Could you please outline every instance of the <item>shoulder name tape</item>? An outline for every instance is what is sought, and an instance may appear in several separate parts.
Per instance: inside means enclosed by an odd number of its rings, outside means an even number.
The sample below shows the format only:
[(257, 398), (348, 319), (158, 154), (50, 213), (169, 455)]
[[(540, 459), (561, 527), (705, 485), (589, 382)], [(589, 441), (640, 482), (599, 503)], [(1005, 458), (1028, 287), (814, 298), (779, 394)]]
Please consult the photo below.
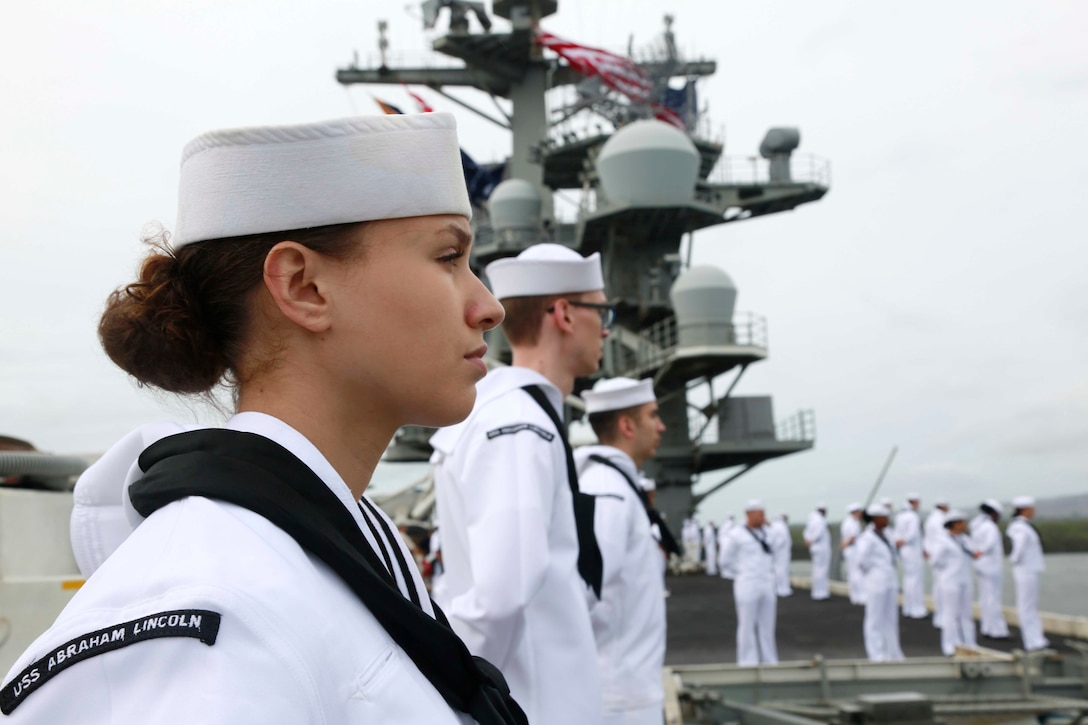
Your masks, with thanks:
[(27, 667), (0, 690), (0, 712), (7, 716), (29, 696), (53, 677), (78, 662), (146, 640), (168, 637), (185, 637), (197, 639), (209, 647), (215, 643), (221, 622), (221, 614), (205, 610), (173, 610), (153, 614), (92, 632), (75, 638), (52, 650), (48, 654)]
[(534, 432), (547, 442), (551, 442), (555, 438), (555, 434), (534, 424), (528, 423), (519, 423), (498, 428), (487, 432), (487, 438), (491, 440), (500, 436), (516, 434), (516, 433), (527, 430)]

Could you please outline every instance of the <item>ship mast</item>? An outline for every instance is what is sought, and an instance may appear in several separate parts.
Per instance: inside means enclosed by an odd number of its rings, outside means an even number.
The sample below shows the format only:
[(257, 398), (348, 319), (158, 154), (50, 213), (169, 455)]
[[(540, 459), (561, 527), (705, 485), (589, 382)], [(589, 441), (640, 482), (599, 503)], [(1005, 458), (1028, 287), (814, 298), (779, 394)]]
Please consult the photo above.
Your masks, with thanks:
[[(815, 437), (813, 414), (808, 410), (776, 425), (769, 397), (740, 397), (732, 394), (747, 367), (767, 358), (766, 322), (756, 315), (733, 312), (736, 289), (723, 271), (712, 268), (688, 268), (679, 255), (682, 241), (699, 229), (793, 209), (822, 197), (830, 188), (827, 162), (794, 156), (800, 133), (792, 128), (771, 129), (760, 148), (763, 159), (722, 157), (723, 144), (701, 133), (694, 82), (717, 71), (714, 60), (680, 58), (672, 33), (672, 16), (665, 19), (664, 49), (637, 62), (652, 84), (651, 98), (664, 98), (670, 78), (684, 79), (688, 100), (683, 111), (684, 137), (698, 163), (694, 189), (675, 198), (647, 197), (640, 178), (617, 180), (617, 138), (635, 129), (637, 119), (653, 117), (653, 103), (626, 102), (559, 59), (547, 56), (533, 37), (541, 20), (557, 12), (557, 0), (494, 0), (493, 13), (510, 21), (510, 32), (493, 33), (483, 3), (464, 0), (427, 0), (422, 4), (425, 28), (433, 28), (448, 9), (449, 31), (433, 42), (433, 50), (464, 62), (454, 67), (390, 67), (383, 58), (378, 68), (341, 68), (335, 76), (340, 84), (421, 84), (511, 132), (513, 145), (503, 181), (473, 217), (476, 268), (545, 240), (562, 243), (586, 254), (601, 252), (609, 299), (618, 309), (617, 326), (607, 341), (601, 374), (653, 378), (667, 430), (657, 457), (647, 468), (657, 482), (657, 503), (675, 528), (708, 495), (763, 461), (812, 448)], [(426, 461), (428, 430), (405, 429), (386, 459)], [(513, 110), (498, 117), (445, 92), (465, 86), (508, 101)], [(567, 189), (582, 196), (576, 219), (557, 219), (552, 192)], [(575, 86), (578, 99), (564, 108), (548, 108), (548, 91)], [(693, 495), (692, 482), (698, 474), (732, 469), (709, 490)], [(570, 117), (594, 115), (613, 128), (565, 130)], [(498, 334), (488, 341), (497, 360), (508, 361), (508, 348)], [(641, 125), (652, 133), (646, 148), (655, 146), (655, 124)], [(713, 382), (732, 374), (724, 393)], [(472, 33), (470, 19), (474, 16), (482, 31)], [(662, 146), (665, 172), (672, 161)]]

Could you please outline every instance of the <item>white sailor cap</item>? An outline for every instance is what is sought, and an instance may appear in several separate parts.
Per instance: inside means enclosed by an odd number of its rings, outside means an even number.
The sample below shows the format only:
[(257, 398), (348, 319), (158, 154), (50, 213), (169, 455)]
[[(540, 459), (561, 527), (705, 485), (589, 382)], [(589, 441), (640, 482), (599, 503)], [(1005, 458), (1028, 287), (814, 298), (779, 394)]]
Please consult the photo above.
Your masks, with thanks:
[(922, 499), (919, 494), (915, 492), (909, 492), (906, 497), (906, 501), (911, 502), (918, 502)]
[(821, 501), (816, 504), (815, 509), (818, 510), (826, 511), (828, 507), (826, 503)]
[(890, 508), (880, 503), (876, 503), (870, 505), (866, 510), (866, 514), (871, 517), (889, 517), (891, 514)]
[(993, 498), (989, 498), (984, 500), (982, 505), (987, 507), (991, 509), (999, 515), (1003, 514), (1003, 508), (1000, 502)]
[(862, 506), (859, 502), (851, 502), (846, 508), (846, 513), (853, 513), (861, 510)]
[(890, 510), (894, 508), (894, 502), (892, 498), (888, 497), (882, 497), (879, 501), (880, 504), (886, 507)]
[(948, 498), (936, 498), (934, 501), (934, 507), (948, 507), (950, 504)]
[(760, 511), (764, 511), (764, 505), (760, 500), (756, 499), (750, 499), (746, 504), (744, 510), (746, 512)]
[(303, 125), (258, 127), (214, 131), (196, 138), (184, 148), (180, 172), (178, 217), (173, 243), (175, 248), (205, 240), (375, 220), (444, 214), (472, 217), (461, 161), (454, 117), (446, 112), (408, 115), (363, 116)]
[(1029, 496), (1018, 496), (1012, 500), (1013, 507), (1018, 509), (1035, 507), (1036, 503), (1036, 498)]
[(582, 397), (585, 403), (585, 413), (590, 414), (631, 408), (656, 401), (652, 379), (637, 380), (625, 377), (598, 380), (592, 389), (583, 392)]
[(586, 292), (604, 289), (604, 285), (599, 253), (584, 257), (572, 249), (558, 244), (545, 243), (531, 246), (516, 257), (499, 259), (488, 264), (485, 269), (494, 296), (500, 300), (513, 297), (538, 296)]
[(950, 524), (959, 521), (966, 521), (966, 517), (965, 513), (957, 509), (952, 509), (943, 516), (944, 524), (946, 527)]

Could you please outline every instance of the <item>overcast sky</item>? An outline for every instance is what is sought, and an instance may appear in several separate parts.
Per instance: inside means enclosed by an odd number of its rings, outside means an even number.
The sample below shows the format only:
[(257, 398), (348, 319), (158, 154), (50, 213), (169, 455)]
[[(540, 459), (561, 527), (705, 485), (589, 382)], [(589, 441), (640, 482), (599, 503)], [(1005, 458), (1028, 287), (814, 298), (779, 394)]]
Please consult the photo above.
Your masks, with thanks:
[[(719, 72), (698, 89), (732, 154), (751, 156), (769, 126), (797, 125), (802, 133), (801, 151), (830, 159), (833, 183), (825, 199), (792, 212), (698, 232), (693, 262), (721, 266), (739, 286), (738, 308), (768, 317), (771, 357), (745, 374), (737, 394), (773, 394), (776, 417), (815, 408), (819, 436), (815, 450), (762, 465), (708, 501), (702, 513), (717, 518), (754, 496), (797, 517), (821, 499), (836, 509), (868, 492), (893, 444), (900, 447), (884, 488), (898, 499), (909, 489), (974, 506), (983, 496), (1052, 495), (1088, 491), (1088, 304), (1084, 209), (1088, 193), (1088, 3), (1020, 0), (890, 3), (851, 1), (743, 3), (719, 0), (564, 0), (543, 27), (573, 40), (621, 51), (654, 41), (669, 11), (683, 52), (717, 59)], [(0, 245), (4, 304), (0, 319), (0, 430), (60, 453), (102, 451), (131, 428), (155, 420), (217, 422), (211, 409), (138, 390), (101, 352), (93, 331), (106, 295), (133, 275), (146, 222), (174, 223), (179, 152), (188, 139), (214, 127), (306, 121), (378, 112), (369, 94), (412, 108), (400, 87), (343, 89), (333, 77), (358, 51), (362, 65), (376, 52), (376, 21), (386, 18), (394, 53), (416, 54), (427, 48), (416, 5), (365, 1), (57, 0), (9, 7), (0, 31)], [(508, 151), (509, 137), (433, 93), (422, 91), (436, 109), (457, 112), (463, 147), (481, 161), (498, 160)]]

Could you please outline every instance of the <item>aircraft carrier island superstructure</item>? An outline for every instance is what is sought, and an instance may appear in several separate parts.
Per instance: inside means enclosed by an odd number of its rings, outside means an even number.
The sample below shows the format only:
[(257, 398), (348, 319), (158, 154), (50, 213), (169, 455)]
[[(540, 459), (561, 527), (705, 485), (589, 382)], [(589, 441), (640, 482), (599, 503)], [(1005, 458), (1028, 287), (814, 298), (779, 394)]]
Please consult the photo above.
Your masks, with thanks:
[[(380, 65), (371, 68), (349, 67), (336, 72), (340, 84), (421, 84), (510, 131), (513, 151), (508, 161), (485, 169), (466, 162), (466, 174), (474, 204), (475, 268), (543, 241), (562, 243), (586, 255), (601, 252), (608, 296), (617, 309), (617, 323), (606, 343), (601, 375), (653, 378), (667, 431), (657, 456), (647, 471), (657, 482), (657, 503), (674, 527), (706, 496), (763, 461), (813, 448), (815, 436), (814, 414), (806, 410), (776, 424), (770, 396), (742, 397), (732, 393), (747, 367), (768, 357), (767, 324), (760, 315), (734, 311), (737, 290), (723, 269), (687, 265), (693, 234), (702, 229), (784, 211), (821, 199), (829, 188), (829, 164), (817, 158), (795, 154), (801, 136), (795, 128), (771, 128), (759, 149), (762, 159), (723, 157), (723, 141), (712, 138), (698, 104), (697, 81), (716, 72), (714, 60), (680, 58), (667, 16), (663, 44), (641, 57), (627, 57), (566, 41), (541, 30), (540, 21), (558, 10), (556, 0), (495, 0), (493, 13), (510, 21), (510, 31), (493, 33), (482, 3), (430, 0), (423, 5), (425, 27), (433, 28), (449, 10), (449, 31), (432, 43), (446, 61), (399, 68), (386, 64), (384, 34)], [(385, 459), (423, 462), (429, 457), (428, 430), (404, 429)], [(477, 108), (447, 92), (447, 88), (474, 88), (493, 97), (498, 112)], [(721, 470), (724, 479), (695, 496), (691, 489), (696, 475)], [(556, 213), (555, 192), (577, 195), (577, 207), (566, 214)], [(508, 362), (508, 349), (498, 334), (489, 341), (496, 362)], [(725, 375), (725, 392), (716, 394), (713, 382)], [(472, 16), (482, 30), (473, 32)]]

